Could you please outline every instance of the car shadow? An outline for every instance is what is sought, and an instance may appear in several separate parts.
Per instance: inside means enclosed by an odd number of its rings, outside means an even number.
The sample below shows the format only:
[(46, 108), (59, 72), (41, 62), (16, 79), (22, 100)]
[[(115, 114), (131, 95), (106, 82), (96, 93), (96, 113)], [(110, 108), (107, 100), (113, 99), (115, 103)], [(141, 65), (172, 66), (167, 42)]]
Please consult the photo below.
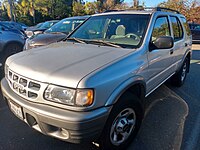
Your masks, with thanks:
[(140, 150), (149, 150), (172, 149), (180, 149), (182, 142), (185, 121), (188, 114), (188, 107), (184, 100), (178, 96), (166, 86), (164, 85), (163, 85), (154, 92), (146, 99), (147, 103), (147, 107), (144, 119), (142, 125), (138, 134), (135, 139), (130, 146), (129, 149)]

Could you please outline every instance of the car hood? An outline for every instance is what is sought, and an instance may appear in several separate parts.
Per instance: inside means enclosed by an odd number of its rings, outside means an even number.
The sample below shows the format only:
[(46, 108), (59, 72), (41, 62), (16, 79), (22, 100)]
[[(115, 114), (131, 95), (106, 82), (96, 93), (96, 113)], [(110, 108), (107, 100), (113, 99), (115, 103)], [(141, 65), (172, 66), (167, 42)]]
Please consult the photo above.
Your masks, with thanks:
[(38, 34), (34, 36), (29, 39), (29, 42), (36, 46), (39, 45), (45, 45), (55, 42), (59, 41), (67, 37), (67, 35), (63, 33), (45, 33), (43, 34)]
[(11, 70), (21, 75), (34, 80), (47, 83), (76, 88), (80, 80), (92, 72), (113, 61), (131, 52), (130, 50), (126, 50), (119, 48), (86, 44), (82, 44), (69, 42), (58, 42), (60, 43), (55, 43), (48, 46), (38, 48), (16, 54), (8, 58), (6, 63)]
[(48, 28), (30, 28), (25, 31), (34, 31), (32, 32), (39, 31), (44, 31)]

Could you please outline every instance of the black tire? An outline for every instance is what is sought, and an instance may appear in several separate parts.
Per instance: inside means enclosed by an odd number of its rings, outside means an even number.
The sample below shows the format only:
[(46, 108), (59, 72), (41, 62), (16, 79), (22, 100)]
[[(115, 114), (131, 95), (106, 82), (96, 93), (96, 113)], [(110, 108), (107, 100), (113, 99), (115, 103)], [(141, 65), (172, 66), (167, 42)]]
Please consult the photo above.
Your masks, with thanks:
[[(104, 128), (101, 136), (98, 143), (99, 143), (101, 149), (105, 150), (118, 149), (126, 149), (127, 147), (136, 135), (140, 127), (143, 117), (143, 110), (138, 98), (132, 94), (128, 92), (119, 99), (119, 100), (113, 107), (109, 117)], [(123, 142), (123, 136), (124, 135), (120, 134), (125, 132), (128, 133), (129, 137), (128, 135)], [(117, 139), (118, 141), (113, 140), (115, 133), (117, 133)], [(126, 117), (122, 115), (122, 113), (129, 114)], [(134, 115), (136, 122), (134, 122), (134, 119), (131, 119)], [(135, 115), (132, 113), (132, 109), (134, 111)], [(130, 123), (134, 123), (134, 126)], [(118, 116), (120, 115), (121, 115), (123, 116), (119, 117)], [(119, 128), (122, 127), (124, 128)]]
[(2, 59), (1, 57), (1, 63), (4, 65), (5, 62), (8, 57), (19, 52), (23, 50), (23, 45), (16, 43), (11, 43), (7, 45), (2, 52), (1, 55)]
[(185, 59), (179, 71), (173, 76), (172, 77), (171, 79), (172, 85), (179, 87), (181, 87), (184, 83), (187, 76), (188, 70), (189, 72), (189, 67), (190, 63), (188, 58), (185, 58)]

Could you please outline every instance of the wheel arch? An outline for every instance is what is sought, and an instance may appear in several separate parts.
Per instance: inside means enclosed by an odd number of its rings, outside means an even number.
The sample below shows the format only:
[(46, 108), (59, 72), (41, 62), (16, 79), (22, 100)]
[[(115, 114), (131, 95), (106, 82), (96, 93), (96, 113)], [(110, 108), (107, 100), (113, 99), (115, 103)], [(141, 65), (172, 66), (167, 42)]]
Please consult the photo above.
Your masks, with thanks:
[(4, 52), (9, 45), (13, 44), (17, 44), (21, 46), (23, 50), (23, 48), (24, 44), (18, 41), (10, 41), (6, 43), (3, 47), (2, 53), (3, 52)]
[(143, 106), (144, 106), (144, 101), (146, 90), (146, 84), (143, 77), (141, 77), (137, 76), (139, 77), (134, 77), (129, 79), (124, 82), (114, 90), (114, 91), (109, 98), (106, 104), (106, 106), (109, 106), (115, 104), (120, 98), (121, 97), (125, 94), (127, 93), (125, 92), (129, 92), (133, 94), (139, 98), (140, 99), (139, 103)]

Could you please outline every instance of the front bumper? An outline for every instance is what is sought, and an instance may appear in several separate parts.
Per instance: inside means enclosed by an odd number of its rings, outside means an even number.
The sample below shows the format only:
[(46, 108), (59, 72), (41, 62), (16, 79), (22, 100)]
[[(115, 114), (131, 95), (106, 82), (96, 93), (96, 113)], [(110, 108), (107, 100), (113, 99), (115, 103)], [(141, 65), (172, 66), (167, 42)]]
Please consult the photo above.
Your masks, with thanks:
[(22, 120), (28, 124), (29, 126), (46, 135), (52, 136), (65, 141), (73, 143), (80, 143), (86, 141), (93, 141), (97, 139), (100, 135), (108, 117), (111, 107), (104, 107), (94, 110), (86, 112), (71, 111), (51, 106), (42, 104), (34, 103), (22, 98), (13, 92), (10, 88), (5, 78), (1, 82), (1, 89), (4, 97), (9, 103), (7, 104), (13, 103), (21, 108), (23, 117)]

